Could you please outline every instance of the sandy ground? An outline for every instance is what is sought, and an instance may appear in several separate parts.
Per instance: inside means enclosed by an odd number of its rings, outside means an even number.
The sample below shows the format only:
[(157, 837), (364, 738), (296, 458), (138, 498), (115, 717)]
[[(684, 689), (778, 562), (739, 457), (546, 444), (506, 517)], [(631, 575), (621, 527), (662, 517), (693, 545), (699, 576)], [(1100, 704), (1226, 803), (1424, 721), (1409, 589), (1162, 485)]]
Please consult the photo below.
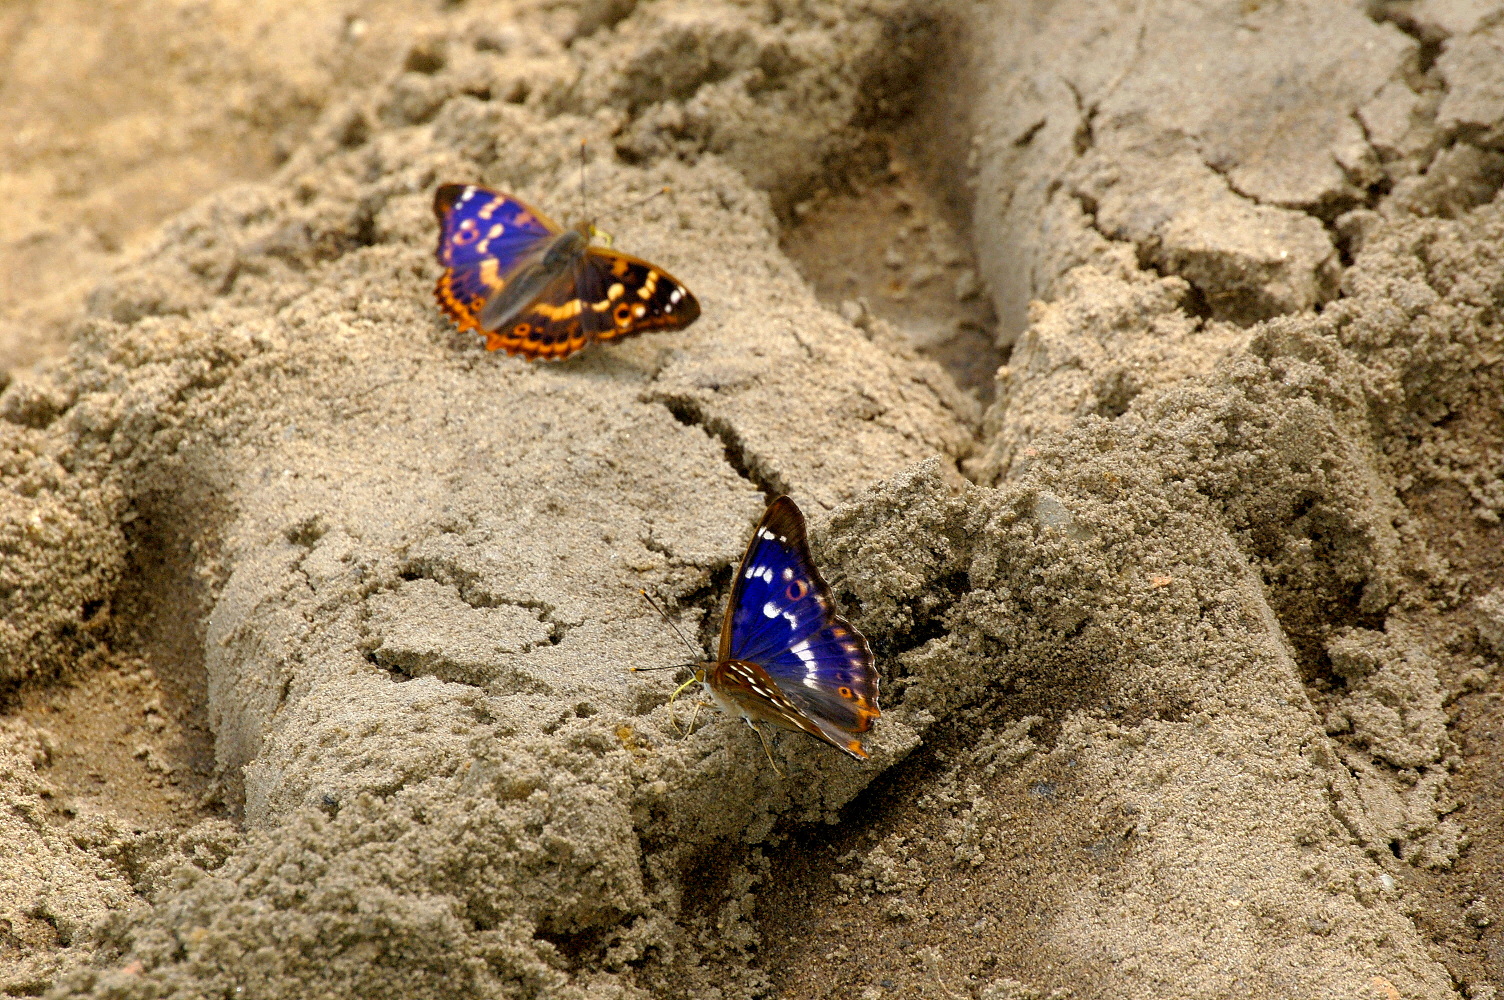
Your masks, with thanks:
[[(0, 12), (0, 552), (0, 995), (84, 998), (543, 997), (1496, 998), (1504, 984), (1504, 673), (1504, 6), (1455, 0), (1364, 3), (689, 2), (684, 0), (13, 3)], [(667, 701), (676, 677), (627, 671), (684, 657), (637, 591), (646, 587), (701, 641), (712, 637), (744, 539), (767, 497), (783, 491), (810, 513), (817, 559), (877, 654), (885, 708), (863, 765), (790, 733), (774, 742), (775, 771), (745, 728), (715, 719), (684, 736)], [(593, 349), (554, 366), (489, 355), (433, 308), (433, 187), (449, 180), (484, 180), (568, 218), (588, 209), (623, 248), (665, 265), (695, 289), (705, 312), (693, 329)]]

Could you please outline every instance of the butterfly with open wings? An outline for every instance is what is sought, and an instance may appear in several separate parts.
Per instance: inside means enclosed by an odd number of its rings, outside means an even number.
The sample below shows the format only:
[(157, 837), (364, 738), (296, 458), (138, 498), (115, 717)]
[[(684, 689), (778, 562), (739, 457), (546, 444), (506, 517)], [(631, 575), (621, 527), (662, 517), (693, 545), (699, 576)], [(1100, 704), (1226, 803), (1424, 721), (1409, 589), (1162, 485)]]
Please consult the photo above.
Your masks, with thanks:
[(739, 715), (752, 726), (763, 720), (786, 729), (804, 732), (856, 758), (868, 757), (859, 737), (879, 718), (878, 695), (879, 680), (866, 639), (850, 623), (835, 613), (831, 591), (815, 568), (809, 550), (803, 514), (791, 499), (784, 495), (767, 507), (738, 568), (721, 630), (717, 661), (698, 664), (696, 676), (716, 706), (729, 716)]
[(444, 269), (434, 292), (441, 310), (462, 330), (474, 329), (485, 337), (487, 348), (534, 359), (562, 360), (595, 340), (613, 340), (653, 330), (684, 329), (701, 314), (698, 302), (685, 286), (666, 271), (640, 259), (589, 242), (598, 232), (589, 222), (564, 229), (518, 199), (477, 185), (443, 184), (436, 191), (434, 206), (440, 230), (437, 258)]

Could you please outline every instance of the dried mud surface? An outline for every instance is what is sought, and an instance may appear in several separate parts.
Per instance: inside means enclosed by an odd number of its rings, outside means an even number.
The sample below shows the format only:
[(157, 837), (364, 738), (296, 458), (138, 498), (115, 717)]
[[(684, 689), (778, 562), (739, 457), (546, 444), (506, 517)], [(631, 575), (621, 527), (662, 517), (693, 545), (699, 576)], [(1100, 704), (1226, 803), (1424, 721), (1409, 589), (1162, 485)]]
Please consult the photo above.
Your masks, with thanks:
[[(18, 3), (0, 14), (0, 188), (11, 194), (0, 234), (0, 995), (68, 997), (965, 997), (983, 1000), (1269, 996), (1494, 999), (1504, 985), (1504, 484), (1504, 8), (1489, 3), (1247, 4), (533, 2), (162, 3), (121, 7)], [(877, 652), (886, 710), (861, 766), (791, 733), (774, 741), (775, 771), (746, 729), (715, 718), (685, 736), (671, 675), (627, 671), (685, 658), (637, 590), (661, 597), (689, 636), (712, 637), (744, 537), (767, 497), (786, 491), (806, 506), (821, 567)], [(478, 179), (570, 217), (582, 201), (623, 248), (666, 265), (696, 290), (705, 314), (687, 333), (642, 337), (547, 366), (487, 354), (432, 307), (433, 186)]]

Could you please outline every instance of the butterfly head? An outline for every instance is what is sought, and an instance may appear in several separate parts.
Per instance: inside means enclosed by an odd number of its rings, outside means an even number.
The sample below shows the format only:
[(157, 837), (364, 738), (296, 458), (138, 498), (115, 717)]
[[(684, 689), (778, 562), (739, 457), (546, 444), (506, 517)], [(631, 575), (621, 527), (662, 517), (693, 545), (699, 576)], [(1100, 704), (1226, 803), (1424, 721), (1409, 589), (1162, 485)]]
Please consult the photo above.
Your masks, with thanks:
[(587, 241), (598, 243), (606, 247), (614, 246), (614, 236), (610, 233), (595, 226), (593, 222), (580, 222), (577, 227), (586, 235)]

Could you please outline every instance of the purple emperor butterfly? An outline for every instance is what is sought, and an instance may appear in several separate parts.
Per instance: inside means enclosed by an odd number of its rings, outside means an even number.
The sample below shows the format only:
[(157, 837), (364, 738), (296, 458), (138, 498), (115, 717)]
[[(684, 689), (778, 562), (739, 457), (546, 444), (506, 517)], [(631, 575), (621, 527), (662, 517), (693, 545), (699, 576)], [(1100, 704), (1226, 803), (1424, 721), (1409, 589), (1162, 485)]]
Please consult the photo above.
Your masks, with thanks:
[(727, 715), (739, 715), (755, 728), (758, 720), (808, 734), (858, 759), (869, 756), (857, 736), (870, 730), (880, 713), (878, 705), (879, 680), (866, 639), (847, 621), (836, 614), (830, 590), (817, 571), (809, 554), (804, 517), (792, 499), (782, 496), (767, 508), (739, 565), (722, 625), (716, 662), (698, 663), (696, 676), (716, 706)]
[(589, 243), (598, 231), (587, 221), (565, 230), (515, 197), (474, 185), (444, 184), (437, 189), (434, 206), (440, 229), (437, 257), (444, 270), (434, 290), (439, 306), (462, 331), (472, 329), (485, 336), (487, 348), (535, 359), (557, 360), (567, 357), (594, 340), (612, 340), (654, 330), (683, 329), (701, 314), (697, 300), (676, 278), (646, 261)]

